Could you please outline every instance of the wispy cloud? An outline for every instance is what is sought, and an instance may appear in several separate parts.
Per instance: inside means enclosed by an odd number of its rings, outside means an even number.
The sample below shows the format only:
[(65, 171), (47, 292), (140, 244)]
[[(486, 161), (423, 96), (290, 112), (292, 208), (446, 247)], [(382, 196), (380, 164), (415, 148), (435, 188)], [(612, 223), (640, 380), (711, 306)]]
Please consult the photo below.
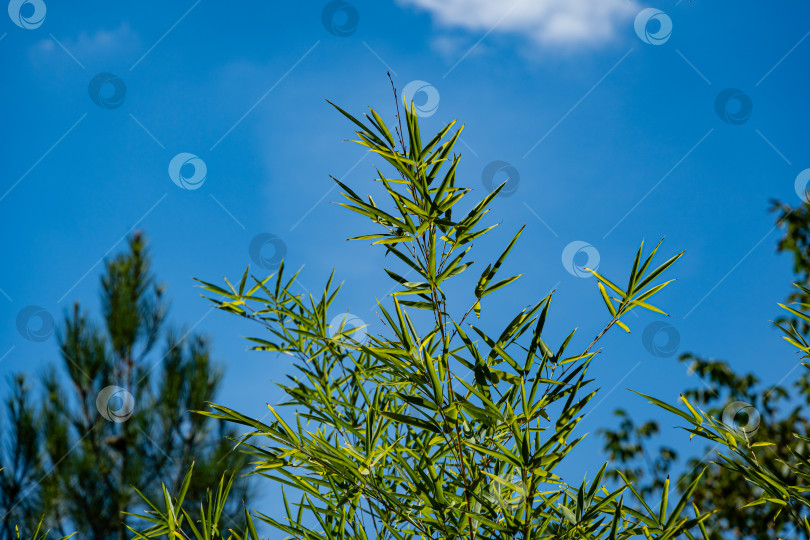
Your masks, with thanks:
[(618, 29), (636, 14), (640, 9), (635, 0), (510, 0), (506, 2), (494, 2), (490, 0), (397, 0), (402, 4), (425, 10), (432, 14), (439, 25), (449, 28), (461, 28), (473, 31), (521, 34), (539, 45), (564, 46), (595, 46), (611, 40), (616, 37)]
[[(431, 43), (432, 48), (448, 62), (454, 62), (458, 60), (459, 55), (470, 49), (470, 47), (475, 41), (471, 36), (463, 35), (465, 36), (448, 33), (443, 33), (437, 35), (432, 38)], [(488, 51), (488, 47), (485, 43), (481, 43), (470, 51), (468, 56), (472, 57), (484, 54)]]
[(100, 29), (91, 33), (83, 32), (73, 36), (67, 35), (54, 35), (41, 40), (35, 44), (32, 52), (39, 64), (44, 60), (57, 60), (61, 62), (71, 56), (77, 63), (93, 66), (110, 62), (118, 62), (128, 59), (138, 52), (142, 47), (140, 38), (127, 23), (123, 23), (116, 29)]

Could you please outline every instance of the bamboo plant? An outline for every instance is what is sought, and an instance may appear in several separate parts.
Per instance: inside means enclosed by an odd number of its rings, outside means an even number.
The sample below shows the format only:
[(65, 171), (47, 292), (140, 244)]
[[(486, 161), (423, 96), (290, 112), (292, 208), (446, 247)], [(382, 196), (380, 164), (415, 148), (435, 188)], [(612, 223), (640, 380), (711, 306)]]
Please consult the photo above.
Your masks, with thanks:
[[(576, 347), (575, 330), (556, 345), (543, 333), (551, 314), (553, 291), (503, 322), (499, 333), (484, 332), (479, 319), (498, 291), (517, 282), (521, 275), (503, 275), (502, 268), (525, 228), (519, 228), (494, 261), (486, 264), (464, 297), (448, 302), (448, 284), (472, 273), (474, 244), (497, 226), (485, 223), (491, 204), (505, 184), (468, 205), (473, 192), (456, 178), (460, 156), (453, 151), (463, 128), (451, 122), (428, 139), (423, 139), (414, 105), (407, 103), (390, 128), (373, 108), (361, 120), (335, 106), (356, 127), (357, 143), (386, 161), (389, 172), (375, 171), (388, 199), (378, 202), (334, 178), (343, 192), (343, 207), (367, 219), (367, 227), (350, 240), (368, 242), (385, 253), (389, 266), (383, 270), (396, 286), (392, 295), (376, 302), (383, 333), (366, 335), (366, 328), (330, 327), (340, 286), (330, 277), (319, 295), (294, 293), (298, 271), (289, 276), (283, 263), (272, 276), (253, 276), (248, 268), (237, 284), (200, 282), (216, 307), (257, 323), (263, 333), (250, 339), (253, 349), (293, 356), (295, 373), (280, 385), (289, 399), (279, 407), (268, 407), (272, 420), (266, 423), (215, 403), (203, 414), (248, 428), (237, 444), (255, 460), (253, 472), (282, 487), (283, 515), (251, 511), (246, 520), (258, 519), (292, 538), (381, 538), (560, 539), (692, 538), (707, 515), (688, 503), (699, 477), (672, 503), (665, 498), (652, 509), (629, 484), (607, 485), (605, 464), (578, 484), (569, 484), (556, 470), (584, 437), (575, 433), (585, 408), (597, 393), (587, 372), (605, 334), (617, 327), (629, 333), (625, 315), (637, 308), (663, 313), (651, 299), (671, 282), (659, 278), (682, 254), (654, 264), (661, 243), (649, 250), (639, 247), (624, 288), (592, 270), (609, 313), (602, 328), (588, 344)], [(161, 504), (152, 502), (151, 527), (138, 538), (152, 538), (170, 531), (178, 538), (215, 539), (231, 532), (191, 527), (201, 516), (182, 508), (182, 498), (166, 494)], [(466, 311), (450, 308), (465, 301)]]

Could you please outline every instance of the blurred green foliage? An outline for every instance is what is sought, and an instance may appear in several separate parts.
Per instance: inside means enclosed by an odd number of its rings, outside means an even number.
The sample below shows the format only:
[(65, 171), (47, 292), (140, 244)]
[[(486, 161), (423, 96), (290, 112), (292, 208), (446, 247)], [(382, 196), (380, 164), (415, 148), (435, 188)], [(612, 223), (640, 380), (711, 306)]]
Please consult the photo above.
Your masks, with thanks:
[[(223, 374), (212, 362), (206, 337), (167, 328), (164, 291), (151, 274), (145, 239), (137, 233), (130, 238), (128, 250), (107, 261), (101, 280), (101, 323), (96, 322), (77, 304), (65, 316), (58, 335), (59, 362), (42, 373), (38, 390), (34, 391), (28, 375), (18, 374), (10, 379), (11, 392), (6, 402), (8, 424), (2, 433), (5, 445), (0, 476), (0, 538), (17, 538), (16, 527), (24, 531), (54, 530), (60, 535), (75, 531), (78, 537), (102, 540), (129, 538), (123, 513), (141, 501), (131, 486), (154, 486), (160, 480), (175, 489), (180, 486), (190, 465), (196, 460), (195, 480), (188, 489), (188, 501), (201, 501), (208, 486), (219, 478), (223, 469), (241, 470), (247, 463), (246, 456), (234, 452), (226, 437), (234, 434), (233, 429), (189, 412), (214, 399)], [(234, 499), (225, 516), (230, 520), (241, 513), (241, 502)], [(240, 499), (247, 495), (247, 481), (241, 480), (233, 493)], [(161, 493), (155, 487), (149, 493)]]

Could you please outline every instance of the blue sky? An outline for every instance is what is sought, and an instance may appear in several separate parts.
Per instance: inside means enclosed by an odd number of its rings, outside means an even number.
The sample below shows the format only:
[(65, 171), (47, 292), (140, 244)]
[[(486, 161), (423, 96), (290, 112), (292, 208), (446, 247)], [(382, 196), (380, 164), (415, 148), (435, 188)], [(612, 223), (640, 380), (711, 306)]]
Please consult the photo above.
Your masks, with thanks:
[[(0, 91), (0, 113), (6, 133), (0, 154), (4, 166), (0, 194), (3, 261), (0, 272), (0, 373), (37, 372), (56, 360), (55, 338), (31, 342), (18, 331), (17, 316), (27, 305), (41, 306), (56, 319), (76, 300), (96, 310), (100, 261), (125, 247), (125, 237), (136, 228), (150, 237), (155, 271), (168, 286), (174, 323), (212, 335), (215, 355), (228, 369), (219, 402), (259, 416), (281, 396), (272, 384), (290, 370), (286, 360), (247, 351), (242, 337), (257, 330), (223, 313), (211, 313), (191, 278), (237, 277), (250, 262), (249, 245), (259, 233), (280, 238), (290, 266), (305, 266), (302, 285), (316, 292), (333, 267), (346, 286), (335, 307), (363, 319), (375, 332), (374, 300), (390, 291), (379, 250), (343, 239), (370, 231), (363, 221), (334, 204), (340, 197), (328, 174), (341, 178), (358, 192), (371, 190), (376, 159), (348, 142), (352, 126), (324, 102), (326, 98), (357, 114), (370, 105), (390, 119), (393, 103), (386, 70), (399, 88), (431, 86), (422, 130), (432, 132), (454, 118), (465, 124), (459, 179), (481, 196), (487, 189), (481, 175), (492, 161), (507, 163), (520, 177), (510, 196), (495, 200), (492, 216), (503, 225), (478, 246), (480, 262), (494, 257), (522, 223), (528, 225), (507, 266), (525, 277), (485, 305), (488, 326), (557, 288), (549, 334), (560, 338), (576, 326), (584, 346), (608, 319), (593, 279), (579, 278), (563, 264), (563, 249), (574, 241), (598, 252), (602, 274), (624, 280), (639, 242), (665, 238), (663, 254), (687, 251), (670, 273), (679, 279), (658, 299), (678, 337), (678, 349), (730, 360), (737, 370), (754, 370), (767, 383), (779, 382), (798, 362), (770, 324), (791, 284), (790, 259), (774, 254), (778, 232), (767, 209), (771, 198), (799, 204), (794, 181), (810, 164), (807, 147), (810, 5), (788, 1), (777, 8), (760, 3), (663, 2), (552, 0), (493, 3), (478, 0), (374, 2), (357, 0), (336, 10), (329, 29), (323, 23), (326, 2), (272, 4), (248, 0), (232, 7), (211, 1), (65, 4), (46, 0), (44, 12), (23, 4), (22, 17), (0, 23), (0, 54), (5, 72)], [(675, 402), (680, 389), (697, 383), (675, 359), (653, 355), (643, 344), (643, 329), (661, 317), (645, 314), (627, 321), (634, 332), (609, 335), (592, 371), (602, 389), (582, 427), (592, 433), (620, 405), (644, 418), (658, 413), (625, 386)], [(169, 163), (181, 152), (197, 156), (206, 167), (205, 181), (185, 190), (169, 178)], [(599, 443), (593, 436), (577, 454), (588, 464)], [(717, 96), (731, 87), (733, 98), (716, 106)], [(667, 438), (687, 450), (683, 438), (667, 430)], [(90, 97), (90, 84), (95, 79), (102, 92)]]

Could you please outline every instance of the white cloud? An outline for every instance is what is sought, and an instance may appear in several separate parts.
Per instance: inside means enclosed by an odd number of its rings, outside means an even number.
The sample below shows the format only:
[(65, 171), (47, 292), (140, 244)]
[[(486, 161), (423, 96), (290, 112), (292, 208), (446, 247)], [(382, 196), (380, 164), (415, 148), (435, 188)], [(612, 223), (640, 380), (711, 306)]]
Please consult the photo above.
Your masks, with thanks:
[(511, 0), (504, 2), (489, 0), (398, 0), (403, 4), (423, 9), (431, 13), (439, 24), (449, 28), (456, 27), (477, 31), (509, 32), (523, 35), (542, 45), (564, 46), (595, 45), (611, 40), (616, 36), (617, 30), (636, 14), (640, 9), (634, 0)]
[(45, 38), (34, 45), (33, 53), (39, 62), (45, 59), (64, 61), (70, 62), (62, 48), (63, 47), (80, 62), (94, 68), (96, 64), (127, 61), (141, 50), (140, 38), (127, 23), (122, 23), (118, 28), (110, 30), (101, 29), (91, 33), (82, 31), (76, 36), (56, 36), (60, 41), (61, 47), (52, 38)]
[(432, 48), (437, 52), (448, 62), (453, 62), (459, 59), (457, 58), (466, 51), (469, 51), (468, 56), (473, 57), (486, 53), (488, 49), (487, 45), (482, 42), (475, 47), (471, 48), (475, 40), (470, 38), (470, 36), (461, 36), (448, 34), (444, 34), (436, 35), (431, 41)]

